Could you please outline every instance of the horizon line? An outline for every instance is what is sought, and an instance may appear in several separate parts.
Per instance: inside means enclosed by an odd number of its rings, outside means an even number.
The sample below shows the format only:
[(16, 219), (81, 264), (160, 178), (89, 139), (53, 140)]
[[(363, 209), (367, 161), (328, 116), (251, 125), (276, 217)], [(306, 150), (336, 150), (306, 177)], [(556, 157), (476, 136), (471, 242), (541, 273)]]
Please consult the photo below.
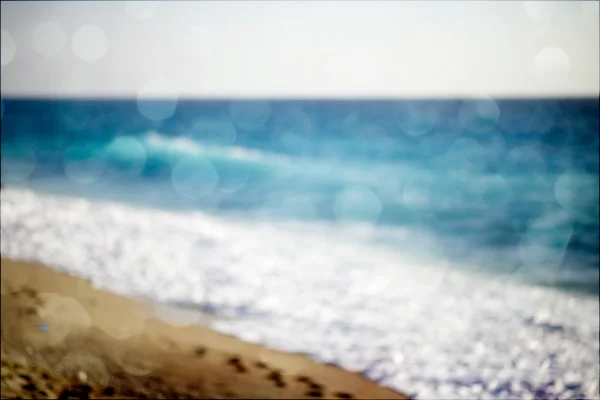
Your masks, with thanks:
[(91, 95), (87, 96), (81, 95), (71, 95), (65, 96), (6, 94), (0, 93), (1, 101), (12, 100), (58, 100), (73, 101), (78, 100), (117, 101), (121, 100), (126, 101), (200, 101), (284, 101), (400, 101), (404, 100), (421, 101), (448, 100), (466, 100), (488, 98), (495, 100), (595, 100), (600, 101), (600, 94), (557, 94), (551, 95), (547, 94), (535, 95), (484, 95), (470, 94), (446, 95), (413, 95), (391, 96), (378, 96), (374, 95), (366, 96), (259, 96), (208, 96), (204, 95), (194, 96), (145, 96), (141, 99), (136, 95), (127, 96), (123, 95)]

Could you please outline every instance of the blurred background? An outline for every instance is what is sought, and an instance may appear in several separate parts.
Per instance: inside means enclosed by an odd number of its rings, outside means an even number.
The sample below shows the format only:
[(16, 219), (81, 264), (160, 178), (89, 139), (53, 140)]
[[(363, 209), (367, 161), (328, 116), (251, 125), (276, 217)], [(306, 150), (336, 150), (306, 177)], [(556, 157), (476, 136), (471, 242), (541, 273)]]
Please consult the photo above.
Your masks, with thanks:
[(194, 305), (231, 318), (214, 323), (216, 329), (277, 348), (307, 353), (317, 360), (333, 362), (420, 398), (598, 398), (598, 289), (599, 1), (535, 2), (46, 2), (2, 2), (2, 257), (33, 260), (91, 280), (104, 289), (173, 304)]

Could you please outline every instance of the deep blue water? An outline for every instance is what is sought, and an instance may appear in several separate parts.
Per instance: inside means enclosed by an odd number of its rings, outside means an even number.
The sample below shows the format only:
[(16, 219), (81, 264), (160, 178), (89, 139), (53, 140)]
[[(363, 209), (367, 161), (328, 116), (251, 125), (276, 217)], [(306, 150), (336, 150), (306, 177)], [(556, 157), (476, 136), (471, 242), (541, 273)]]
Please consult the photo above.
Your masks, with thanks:
[(389, 247), (397, 245), (394, 228), (422, 230), (436, 238), (450, 258), (463, 261), (489, 250), (479, 262), (487, 265), (481, 268), (513, 271), (524, 265), (547, 271), (545, 283), (598, 291), (598, 197), (599, 99), (527, 100), (347, 101), (214, 101), (58, 100), (4, 100), (2, 108), (2, 178), (5, 184), (56, 193), (112, 200), (181, 211), (202, 211), (231, 218), (314, 221), (329, 224), (375, 226), (374, 240)]

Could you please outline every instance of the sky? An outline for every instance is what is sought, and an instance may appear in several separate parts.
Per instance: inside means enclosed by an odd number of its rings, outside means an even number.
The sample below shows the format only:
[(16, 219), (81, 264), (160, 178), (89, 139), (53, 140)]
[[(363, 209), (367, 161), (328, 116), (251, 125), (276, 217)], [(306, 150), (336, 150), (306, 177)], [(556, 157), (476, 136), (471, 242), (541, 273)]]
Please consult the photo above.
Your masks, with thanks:
[(97, 2), (85, 1), (1, 2), (1, 91), (3, 97), (90, 97), (311, 98), (497, 97), (597, 96), (600, 92), (599, 73), (599, 2), (439, 1), (229, 1)]

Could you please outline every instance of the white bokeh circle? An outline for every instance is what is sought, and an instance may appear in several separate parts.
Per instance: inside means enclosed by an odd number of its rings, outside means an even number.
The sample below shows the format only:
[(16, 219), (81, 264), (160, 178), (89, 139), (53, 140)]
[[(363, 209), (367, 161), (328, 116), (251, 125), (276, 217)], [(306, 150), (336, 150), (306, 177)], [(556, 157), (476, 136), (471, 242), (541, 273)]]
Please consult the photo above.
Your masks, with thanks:
[(292, 131), (282, 131), (279, 135), (278, 139), (288, 151), (292, 151), (295, 153), (302, 153), (304, 149), (308, 147), (308, 138)]
[(161, 367), (161, 363), (160, 359), (144, 357), (144, 352), (143, 347), (140, 346), (140, 339), (136, 338), (131, 344), (124, 349), (115, 353), (114, 361), (127, 373), (134, 376), (144, 376), (149, 374)]
[(379, 218), (382, 211), (382, 204), (379, 198), (373, 191), (366, 187), (357, 186), (347, 188), (337, 195), (334, 201), (333, 208), (334, 217), (340, 222), (357, 222), (376, 223)]
[(495, 206), (504, 206), (510, 203), (514, 196), (514, 194), (511, 186), (503, 176), (498, 174), (487, 177), (485, 180), (485, 192), (486, 200)]
[(202, 315), (196, 311), (183, 308), (179, 308), (161, 304), (152, 305), (152, 316), (171, 325), (180, 327), (198, 324), (202, 319)]
[(21, 182), (29, 178), (35, 169), (37, 164), (37, 158), (33, 149), (26, 149), (23, 153), (19, 152), (18, 159), (11, 160), (8, 156), (5, 155), (0, 158), (2, 175), (2, 178), (10, 182)]
[[(92, 326), (92, 321), (90, 316), (83, 305), (76, 299), (72, 297), (63, 296), (55, 293), (40, 293), (39, 295), (44, 303), (44, 307), (40, 309), (39, 314), (42, 321), (49, 321), (50, 326), (47, 332), (50, 336), (55, 336), (55, 343), (62, 341), (69, 332), (71, 327), (76, 326), (80, 329), (88, 329)], [(57, 329), (53, 330), (54, 325)]]
[(219, 190), (223, 193), (231, 194), (242, 189), (247, 185), (249, 177), (247, 173), (242, 172), (234, 176), (226, 176), (224, 177), (219, 174), (220, 178)]
[(231, 103), (229, 109), (229, 115), (234, 124), (241, 129), (248, 131), (255, 131), (264, 127), (271, 115), (271, 104), (267, 101), (237, 101)]
[(160, 5), (160, 1), (125, 1), (125, 8), (127, 13), (137, 20), (144, 20), (152, 18), (156, 14), (158, 10)]
[(232, 163), (217, 164), (215, 167), (219, 177), (218, 189), (223, 193), (233, 193), (245, 187), (249, 181), (250, 175), (249, 171), (245, 168), (241, 168), (239, 164), (234, 162)]
[(0, 63), (2, 67), (4, 67), (11, 63), (15, 56), (17, 49), (14, 39), (10, 33), (3, 29), (0, 32)]
[(137, 104), (139, 112), (148, 119), (154, 121), (160, 121), (165, 120), (173, 116), (178, 105), (179, 97), (175, 88), (167, 82), (163, 80), (152, 80), (145, 83), (139, 90), (137, 96)]
[(87, 62), (91, 62), (99, 60), (106, 54), (108, 47), (108, 38), (105, 32), (100, 27), (93, 25), (83, 25), (74, 34), (72, 38), (72, 47), (73, 53), (81, 59)]
[(559, 212), (555, 214), (547, 214), (532, 222), (522, 236), (519, 245), (519, 256), (524, 263), (519, 272), (526, 277), (535, 277), (540, 274), (551, 275), (561, 265), (573, 232), (572, 227), (567, 216)]
[(356, 138), (369, 140), (377, 142), (384, 140), (390, 136), (387, 131), (384, 127), (377, 124), (367, 122), (359, 121), (350, 127), (347, 133), (352, 136)]
[(544, 159), (535, 148), (528, 146), (514, 148), (507, 153), (501, 164), (501, 170), (504, 177), (510, 184), (514, 191), (522, 196), (538, 196), (540, 185), (551, 190), (552, 181), (547, 172), (548, 167)]
[(395, 108), (395, 114), (396, 122), (402, 131), (406, 134), (410, 136), (416, 137), (424, 135), (430, 132), (437, 124), (439, 116), (436, 108), (425, 103), (416, 102), (418, 103), (399, 103)]
[(562, 49), (554, 47), (546, 47), (539, 52), (535, 59), (535, 67), (539, 78), (547, 82), (556, 83), (565, 82), (569, 78), (571, 70), (571, 62), (569, 57)]
[(503, 165), (504, 170), (506, 171), (505, 175), (509, 180), (513, 179), (517, 180), (526, 173), (529, 174), (536, 174), (538, 178), (543, 175), (547, 167), (544, 159), (535, 148), (528, 146), (523, 146), (514, 148), (506, 154)]
[(489, 132), (495, 128), (500, 116), (500, 109), (496, 102), (490, 97), (479, 98), (463, 101), (459, 110), (459, 116), (463, 128), (471, 132), (480, 133), (485, 133)]
[(74, 376), (82, 371), (86, 371), (86, 373), (89, 377), (90, 381), (103, 385), (107, 385), (111, 379), (107, 368), (103, 361), (95, 355), (85, 352), (74, 351), (68, 354), (58, 362), (57, 369), (70, 375)]
[(81, 185), (90, 185), (98, 181), (104, 173), (106, 168), (106, 163), (104, 154), (75, 146), (72, 146), (65, 151), (63, 162), (63, 166), (66, 176)]
[(445, 154), (443, 159), (443, 163), (446, 168), (448, 173), (455, 176), (464, 176), (465, 174), (481, 172), (485, 167), (487, 160), (487, 155), (485, 150), (476, 140), (469, 138), (461, 138), (454, 141)]
[(87, 330), (91, 325), (91, 318), (80, 302), (73, 298), (64, 296), (54, 293), (39, 293), (39, 299), (44, 306), (38, 308), (37, 313), (39, 318), (36, 329), (29, 329), (24, 332), (27, 341), (35, 348), (41, 348), (61, 344), (72, 330)]
[(432, 187), (428, 179), (412, 178), (406, 181), (402, 189), (402, 202), (407, 207), (414, 210), (418, 210), (429, 209), (432, 204)]
[(274, 126), (280, 133), (285, 132), (292, 132), (299, 135), (310, 135), (313, 130), (313, 123), (309, 116), (303, 111), (301, 107), (291, 107), (283, 112), (277, 114), (274, 118)]
[(111, 167), (114, 163), (114, 171), (121, 175), (132, 177), (138, 176), (142, 171), (146, 162), (147, 156), (145, 148), (137, 138), (130, 136), (121, 136), (112, 141), (107, 148), (107, 158)]
[[(129, 308), (124, 310), (124, 315), (122, 319), (118, 321), (108, 318), (107, 318), (111, 323), (99, 325), (98, 328), (108, 335), (118, 340), (125, 340), (137, 337), (143, 331), (146, 320), (146, 316), (142, 314), (139, 310)], [(96, 310), (97, 315), (101, 318), (108, 317), (112, 314), (113, 310), (111, 307), (98, 307)]]
[(213, 193), (219, 181), (219, 176), (211, 162), (200, 157), (192, 156), (187, 156), (179, 160), (173, 168), (171, 176), (171, 182), (174, 189), (178, 194), (186, 198), (195, 199), (200, 199), (208, 196)]
[(600, 1), (596, 0), (597, 1), (582, 1), (582, 6), (581, 11), (584, 17), (585, 18), (589, 18), (590, 22), (594, 21), (598, 22), (598, 16), (600, 13)]
[(558, 8), (556, 4), (558, 2), (546, 1), (523, 1), (525, 10), (528, 15), (536, 20), (541, 21), (547, 21), (553, 18), (558, 13)]
[(572, 217), (578, 217), (585, 216), (593, 206), (598, 203), (598, 179), (591, 175), (567, 171), (559, 176), (555, 181), (554, 192), (557, 203)]
[(194, 122), (189, 134), (203, 143), (207, 143), (227, 146), (235, 143), (237, 136), (237, 131), (234, 125), (227, 116), (216, 116), (218, 117), (204, 118), (200, 118)]
[(67, 36), (62, 26), (55, 22), (51, 21), (47, 21), (40, 24), (34, 31), (32, 35), (32, 47), (35, 52), (45, 57), (51, 57), (60, 53), (65, 47), (67, 40)]

